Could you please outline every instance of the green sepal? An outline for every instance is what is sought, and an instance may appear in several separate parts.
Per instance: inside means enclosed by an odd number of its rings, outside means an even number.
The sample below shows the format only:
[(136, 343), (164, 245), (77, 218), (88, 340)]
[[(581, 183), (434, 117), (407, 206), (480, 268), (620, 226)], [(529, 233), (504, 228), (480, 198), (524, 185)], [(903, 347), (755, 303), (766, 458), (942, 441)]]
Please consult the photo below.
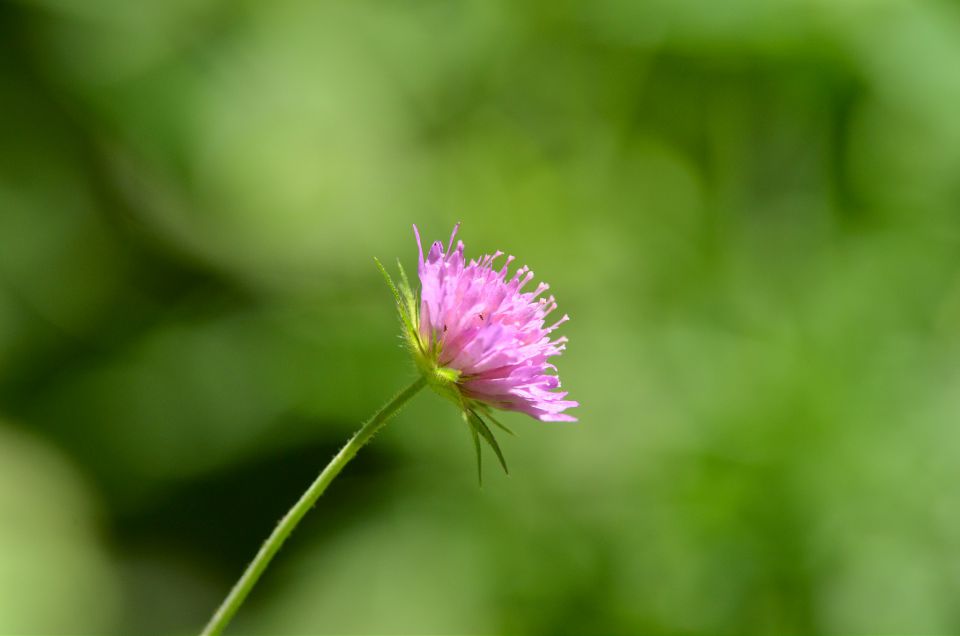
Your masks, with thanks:
[(501, 450), (495, 437), (486, 424), (474, 410), (467, 410), (466, 414), (473, 428), (487, 443), (494, 451), (505, 474), (509, 474), (508, 468)]
[(415, 294), (401, 262), (398, 257), (397, 264), (401, 279), (401, 283), (399, 289), (407, 308), (407, 312), (410, 317), (414, 325), (419, 324), (419, 308)]
[(466, 412), (463, 412), (464, 421), (467, 423), (470, 431), (474, 446), (477, 465), (478, 484), (482, 488), (482, 455), (478, 432), (475, 426), (471, 424)]
[(379, 271), (380, 271), (393, 294), (398, 305), (401, 305), (401, 298), (398, 290), (392, 279), (378, 258), (373, 257), (373, 259)]
[(496, 426), (511, 436), (516, 436), (516, 433), (498, 420), (494, 416), (491, 408), (485, 404), (481, 403), (478, 403), (479, 408), (482, 410), (486, 418)]
[(380, 261), (374, 256), (375, 262), (394, 296), (399, 314), (405, 330), (404, 335), (410, 347), (414, 349), (421, 349), (418, 333), (414, 325), (417, 320), (415, 305), (412, 292), (409, 287), (409, 283), (401, 266), (401, 285), (399, 289)]

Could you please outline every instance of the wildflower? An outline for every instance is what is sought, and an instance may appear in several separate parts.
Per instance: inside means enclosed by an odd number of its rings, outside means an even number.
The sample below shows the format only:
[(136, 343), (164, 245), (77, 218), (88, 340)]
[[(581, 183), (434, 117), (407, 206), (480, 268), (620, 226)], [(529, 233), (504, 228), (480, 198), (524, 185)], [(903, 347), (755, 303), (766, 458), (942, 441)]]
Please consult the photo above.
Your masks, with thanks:
[(454, 229), (445, 252), (440, 241), (433, 244), (425, 259), (417, 226), (413, 226), (419, 249), (418, 272), (422, 288), (419, 301), (400, 265), (401, 284), (397, 287), (380, 263), (376, 261), (395, 296), (407, 343), (422, 374), (372, 415), (331, 460), (274, 529), (207, 624), (201, 636), (218, 636), (228, 625), (280, 548), (337, 475), (393, 416), (428, 384), (457, 405), (473, 437), (479, 475), (481, 466), (480, 438), (490, 445), (506, 472), (506, 462), (487, 421), (509, 432), (491, 413), (494, 408), (522, 412), (542, 421), (576, 421), (563, 411), (579, 404), (565, 399), (550, 359), (565, 350), (566, 337), (551, 339), (550, 334), (569, 318), (565, 315), (551, 326), (545, 326), (545, 318), (557, 307), (553, 297), (540, 298), (549, 287), (542, 283), (532, 292), (522, 291), (534, 276), (525, 266), (506, 279), (512, 255), (498, 271), (493, 265), (503, 254), (499, 252), (465, 263), (463, 242), (452, 248), (459, 223)]
[(551, 334), (570, 317), (564, 315), (551, 325), (546, 326), (546, 317), (558, 307), (553, 296), (541, 297), (550, 287), (542, 282), (532, 291), (522, 291), (535, 276), (525, 265), (508, 278), (508, 268), (515, 258), (509, 255), (498, 270), (494, 264), (504, 255), (500, 251), (466, 262), (462, 240), (453, 245), (459, 224), (454, 229), (446, 249), (439, 240), (424, 254), (418, 229), (414, 226), (419, 252), (418, 268), (421, 290), (418, 302), (402, 269), (399, 289), (387, 278), (396, 296), (407, 343), (421, 372), (433, 388), (456, 404), (470, 428), (479, 454), (478, 438), (482, 438), (492, 447), (506, 471), (506, 465), (486, 420), (509, 432), (492, 414), (493, 408), (521, 412), (543, 421), (577, 421), (565, 410), (578, 406), (577, 402), (565, 399), (555, 367), (548, 360), (565, 350), (567, 337), (551, 338)]

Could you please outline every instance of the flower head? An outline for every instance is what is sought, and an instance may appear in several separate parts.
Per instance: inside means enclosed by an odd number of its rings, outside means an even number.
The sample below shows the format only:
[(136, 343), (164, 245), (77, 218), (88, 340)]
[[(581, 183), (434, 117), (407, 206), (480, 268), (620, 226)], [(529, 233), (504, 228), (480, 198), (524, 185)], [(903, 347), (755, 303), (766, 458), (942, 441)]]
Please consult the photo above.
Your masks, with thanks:
[(566, 315), (548, 326), (545, 319), (558, 307), (553, 296), (543, 297), (549, 286), (541, 282), (533, 291), (523, 291), (535, 276), (526, 265), (507, 275), (514, 256), (508, 256), (500, 267), (495, 266), (504, 253), (499, 251), (468, 262), (464, 256), (464, 244), (460, 240), (453, 247), (459, 225), (455, 227), (445, 250), (441, 241), (434, 242), (425, 255), (417, 227), (413, 227), (419, 248), (418, 275), (422, 286), (418, 301), (401, 267), (401, 283), (398, 290), (387, 277), (397, 299), (407, 342), (421, 371), (435, 389), (458, 405), (477, 439), (478, 434), (491, 444), (503, 464), (498, 447), (484, 420), (488, 419), (502, 428), (490, 411), (495, 408), (524, 413), (542, 421), (576, 421), (566, 410), (578, 406), (577, 402), (565, 399), (555, 367), (548, 360), (564, 351), (567, 338), (551, 336), (556, 329), (570, 318)]
[(466, 400), (480, 402), (493, 407), (525, 413), (542, 421), (576, 421), (565, 410), (579, 404), (565, 399), (566, 393), (555, 391), (560, 386), (555, 367), (547, 361), (564, 350), (567, 337), (551, 338), (551, 334), (570, 317), (565, 315), (548, 327), (545, 319), (557, 306), (553, 296), (541, 297), (550, 286), (542, 282), (532, 291), (523, 291), (535, 274), (522, 266), (508, 279), (507, 272), (515, 257), (508, 256), (500, 269), (493, 266), (503, 254), (499, 252), (466, 262), (463, 241), (457, 241), (456, 248), (451, 250), (459, 225), (454, 229), (446, 250), (438, 240), (424, 256), (419, 233), (414, 225), (419, 251), (418, 272), (421, 284), (418, 328), (419, 344), (428, 360), (437, 366), (456, 371), (458, 389)]

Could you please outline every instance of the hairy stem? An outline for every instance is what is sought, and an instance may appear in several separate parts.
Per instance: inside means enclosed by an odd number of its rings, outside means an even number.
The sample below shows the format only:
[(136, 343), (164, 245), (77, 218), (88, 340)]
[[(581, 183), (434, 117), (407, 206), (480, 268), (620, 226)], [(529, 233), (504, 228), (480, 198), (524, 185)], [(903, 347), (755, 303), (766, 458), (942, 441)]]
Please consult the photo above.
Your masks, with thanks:
[(213, 636), (222, 632), (244, 601), (272, 559), (301, 520), (344, 467), (371, 438), (415, 395), (426, 385), (426, 378), (420, 377), (411, 385), (399, 393), (368, 420), (350, 439), (324, 469), (278, 524), (206, 626), (201, 636)]

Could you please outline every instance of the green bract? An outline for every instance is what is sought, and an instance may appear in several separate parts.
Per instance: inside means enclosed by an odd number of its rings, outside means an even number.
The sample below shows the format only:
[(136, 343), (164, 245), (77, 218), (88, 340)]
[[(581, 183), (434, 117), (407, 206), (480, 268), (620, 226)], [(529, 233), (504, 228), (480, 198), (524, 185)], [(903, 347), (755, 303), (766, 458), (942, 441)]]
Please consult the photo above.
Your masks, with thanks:
[(442, 367), (436, 362), (440, 352), (439, 343), (424, 343), (419, 333), (419, 308), (416, 294), (412, 289), (404, 269), (398, 259), (398, 266), (400, 273), (400, 285), (395, 283), (378, 259), (374, 259), (394, 295), (402, 325), (404, 340), (419, 370), (432, 388), (461, 407), (464, 400), (456, 386), (460, 376), (459, 371)]

